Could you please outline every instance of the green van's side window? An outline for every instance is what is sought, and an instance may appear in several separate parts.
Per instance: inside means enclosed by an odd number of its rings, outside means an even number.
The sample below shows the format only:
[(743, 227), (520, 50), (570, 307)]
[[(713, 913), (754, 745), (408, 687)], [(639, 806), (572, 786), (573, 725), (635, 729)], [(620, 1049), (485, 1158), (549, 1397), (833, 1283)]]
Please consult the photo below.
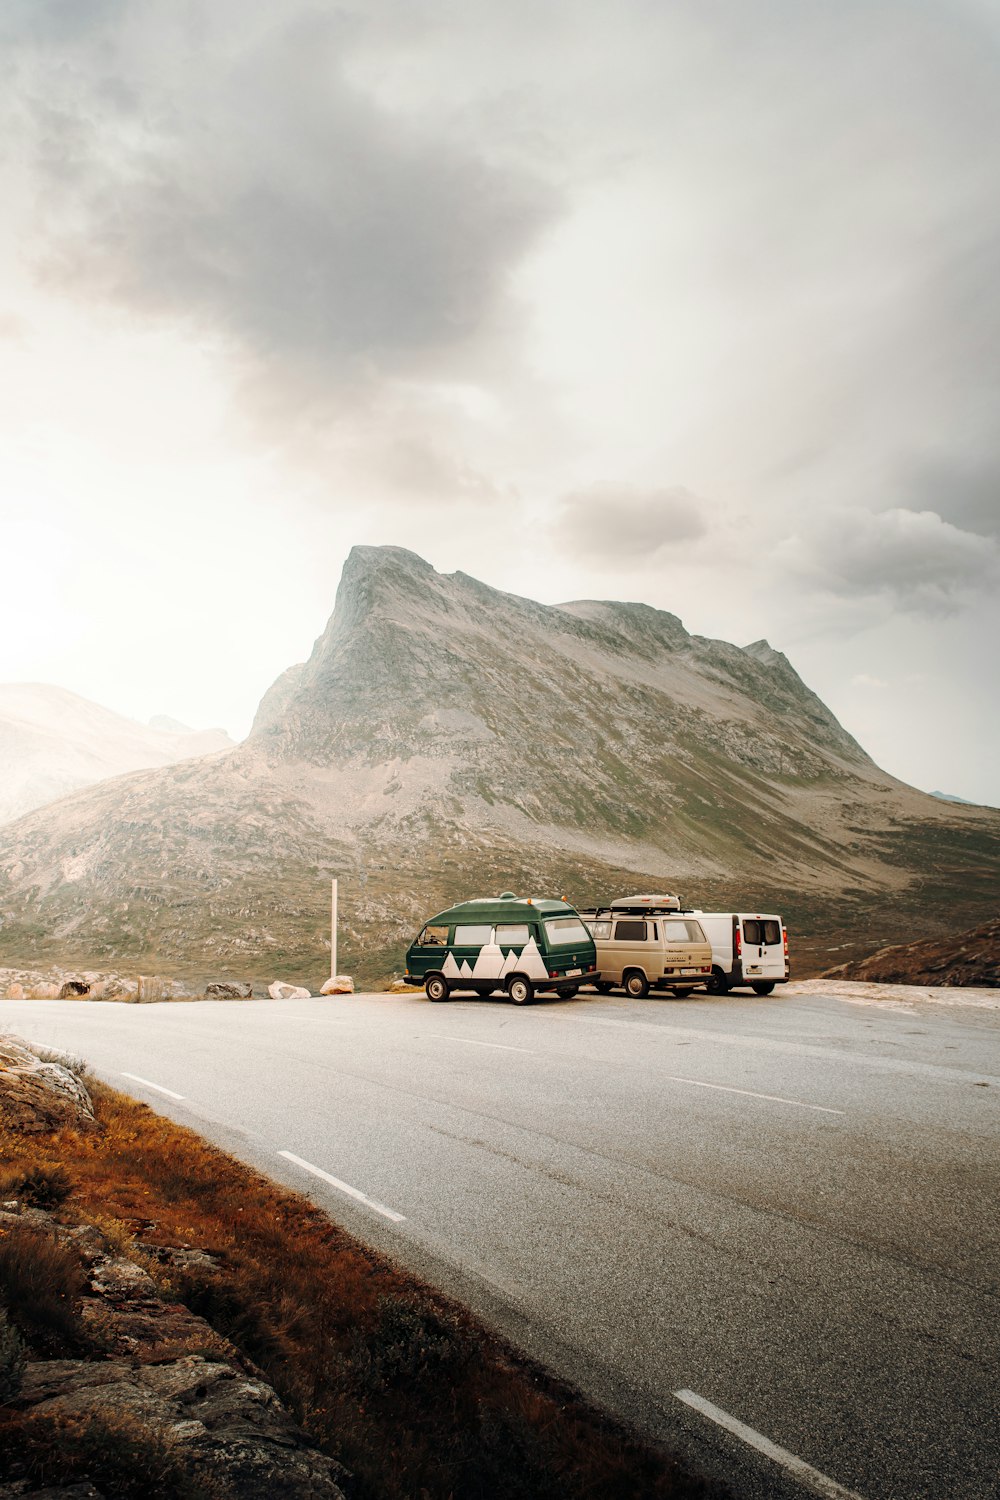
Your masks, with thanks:
[(495, 940), (498, 945), (523, 946), (529, 941), (529, 928), (527, 924), (505, 924), (496, 926), (495, 933)]
[(475, 925), (460, 925), (455, 927), (455, 946), (481, 946), (490, 942), (492, 928), (490, 924), (479, 924)]
[(419, 946), (432, 947), (448, 947), (448, 926), (427, 925), (421, 933), (417, 941)]

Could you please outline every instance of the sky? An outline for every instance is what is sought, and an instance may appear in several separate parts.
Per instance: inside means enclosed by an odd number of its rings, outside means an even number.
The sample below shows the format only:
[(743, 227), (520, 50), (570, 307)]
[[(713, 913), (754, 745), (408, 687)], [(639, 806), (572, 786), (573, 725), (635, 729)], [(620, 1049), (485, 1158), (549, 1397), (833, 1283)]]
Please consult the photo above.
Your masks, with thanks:
[(778, 647), (882, 766), (915, 785), (1000, 805), (1000, 128), (1000, 9), (993, 0), (453, 0), (6, 0), (0, 15), (0, 189), (0, 551), (4, 597), (0, 681), (51, 681), (141, 720), (158, 713), (243, 736), (270, 681), (308, 653), (331, 612), (342, 563), (353, 543), (409, 546), (433, 564), (548, 603), (581, 598), (637, 599), (674, 612), (697, 634)]

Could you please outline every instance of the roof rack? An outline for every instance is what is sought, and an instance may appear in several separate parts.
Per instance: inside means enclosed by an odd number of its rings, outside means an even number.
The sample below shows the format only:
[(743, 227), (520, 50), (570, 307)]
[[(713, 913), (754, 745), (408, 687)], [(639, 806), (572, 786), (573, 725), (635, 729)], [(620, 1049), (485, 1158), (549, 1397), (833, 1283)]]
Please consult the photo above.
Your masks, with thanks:
[(617, 898), (609, 903), (601, 903), (585, 911), (581, 910), (580, 915), (594, 919), (628, 915), (671, 915), (684, 914), (691, 909), (681, 906), (679, 896), (668, 894), (638, 895), (630, 897)]
[(679, 911), (681, 907), (680, 898), (674, 894), (662, 893), (658, 894), (640, 894), (627, 897), (617, 898), (610, 903), (611, 909), (615, 911), (634, 913), (647, 912), (665, 913)]

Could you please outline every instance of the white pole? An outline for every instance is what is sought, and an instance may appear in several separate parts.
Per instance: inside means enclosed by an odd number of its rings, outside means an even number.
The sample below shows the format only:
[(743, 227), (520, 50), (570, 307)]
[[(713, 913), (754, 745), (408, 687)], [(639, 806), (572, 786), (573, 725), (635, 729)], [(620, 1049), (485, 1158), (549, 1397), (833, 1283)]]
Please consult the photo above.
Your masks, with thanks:
[(338, 915), (338, 880), (333, 878), (332, 883), (331, 916), (331, 978), (336, 978), (338, 973), (337, 964), (337, 937)]

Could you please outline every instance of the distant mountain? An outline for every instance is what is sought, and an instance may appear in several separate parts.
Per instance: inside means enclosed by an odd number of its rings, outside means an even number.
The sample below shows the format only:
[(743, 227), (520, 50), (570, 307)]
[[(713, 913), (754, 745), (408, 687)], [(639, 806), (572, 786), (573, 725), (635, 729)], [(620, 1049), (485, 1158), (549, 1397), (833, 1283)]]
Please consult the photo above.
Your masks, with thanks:
[(943, 801), (969, 806), (979, 805), (970, 800), (951, 794), (947, 794), (938, 790), (929, 793), (929, 795)]
[(330, 876), (341, 878), (342, 962), (366, 982), (400, 966), (406, 943), (424, 918), (459, 898), (511, 889), (590, 903), (633, 889), (676, 889), (702, 907), (735, 902), (781, 909), (797, 930), (905, 935), (916, 919), (924, 932), (960, 910), (971, 924), (989, 910), (1000, 869), (1000, 812), (943, 803), (881, 772), (780, 653), (761, 640), (745, 648), (689, 634), (675, 616), (640, 604), (582, 601), (555, 608), (494, 590), (460, 572), (446, 577), (409, 551), (356, 547), (345, 565), (333, 616), (307, 662), (285, 672), (263, 698), (249, 740), (228, 753), (129, 776), (91, 788), (0, 829), (0, 960), (20, 963), (68, 956), (194, 973), (323, 979)]
[(223, 730), (194, 731), (172, 720), (154, 720), (146, 727), (63, 689), (48, 684), (0, 684), (0, 824), (78, 789), (134, 769), (163, 766), (232, 746), (232, 741)]

